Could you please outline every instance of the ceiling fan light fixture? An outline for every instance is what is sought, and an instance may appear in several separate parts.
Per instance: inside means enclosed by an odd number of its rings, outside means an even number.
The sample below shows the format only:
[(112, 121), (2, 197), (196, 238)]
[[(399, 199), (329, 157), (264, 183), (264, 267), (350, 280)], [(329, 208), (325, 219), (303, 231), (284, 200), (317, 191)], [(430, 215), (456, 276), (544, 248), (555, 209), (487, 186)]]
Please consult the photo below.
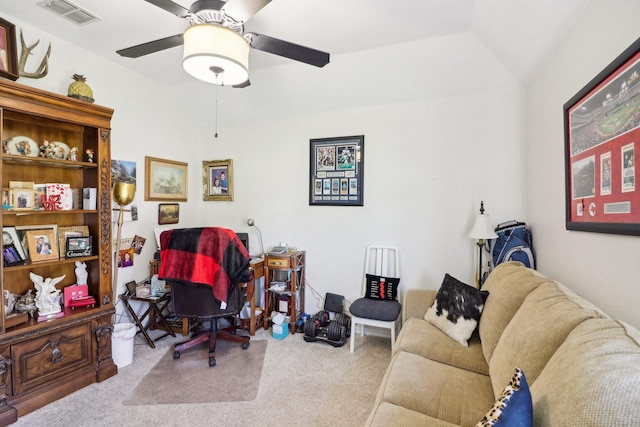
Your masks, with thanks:
[(183, 33), (184, 43), (183, 67), (186, 72), (197, 79), (208, 83), (231, 86), (241, 84), (248, 80), (248, 59), (250, 46), (242, 36), (236, 32), (218, 24), (206, 23), (191, 26)]

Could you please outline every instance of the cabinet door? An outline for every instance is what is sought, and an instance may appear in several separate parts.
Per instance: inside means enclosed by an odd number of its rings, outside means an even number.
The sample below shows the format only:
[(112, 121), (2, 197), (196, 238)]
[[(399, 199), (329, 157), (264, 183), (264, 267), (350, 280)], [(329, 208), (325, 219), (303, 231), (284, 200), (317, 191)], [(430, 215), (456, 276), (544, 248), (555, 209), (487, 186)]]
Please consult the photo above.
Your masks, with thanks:
[(90, 325), (87, 323), (66, 329), (56, 331), (38, 338), (13, 345), (11, 349), (11, 357), (13, 361), (13, 393), (18, 394), (91, 364), (90, 350), (91, 346), (91, 336)]

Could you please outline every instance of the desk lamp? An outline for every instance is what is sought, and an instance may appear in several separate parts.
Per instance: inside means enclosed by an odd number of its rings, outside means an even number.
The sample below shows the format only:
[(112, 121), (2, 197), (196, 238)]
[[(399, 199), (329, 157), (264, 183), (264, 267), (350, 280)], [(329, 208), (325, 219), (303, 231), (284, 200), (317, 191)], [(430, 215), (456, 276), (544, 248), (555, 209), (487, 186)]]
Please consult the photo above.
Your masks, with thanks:
[(483, 205), (483, 201), (481, 201), (480, 212), (476, 217), (475, 221), (471, 230), (467, 236), (473, 239), (478, 239), (476, 244), (478, 249), (478, 270), (476, 274), (476, 284), (479, 290), (482, 286), (483, 281), (482, 274), (482, 254), (485, 240), (490, 239), (494, 239), (498, 237), (489, 223), (489, 215), (484, 214), (485, 210)]
[(113, 187), (113, 199), (119, 206), (119, 211), (117, 223), (117, 231), (116, 250), (114, 260), (114, 279), (112, 291), (113, 298), (112, 300), (115, 306), (117, 297), (118, 275), (118, 259), (121, 247), (121, 233), (125, 209), (125, 206), (130, 204), (133, 200), (135, 195), (136, 187), (133, 183), (116, 182)]
[(247, 224), (251, 227), (255, 227), (257, 231), (258, 231), (260, 244), (261, 252), (259, 255), (259, 257), (263, 257), (264, 255), (264, 250), (263, 246), (262, 235), (260, 230), (255, 223), (254, 219), (251, 218), (247, 220)]

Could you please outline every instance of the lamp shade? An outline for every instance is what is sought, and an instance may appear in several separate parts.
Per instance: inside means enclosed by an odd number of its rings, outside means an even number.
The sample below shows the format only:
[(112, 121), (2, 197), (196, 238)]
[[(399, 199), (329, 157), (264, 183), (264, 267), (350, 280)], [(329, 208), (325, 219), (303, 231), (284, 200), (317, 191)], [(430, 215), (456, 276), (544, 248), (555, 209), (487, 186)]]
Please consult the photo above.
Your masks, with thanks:
[(136, 187), (134, 183), (115, 182), (113, 189), (113, 198), (119, 205), (124, 206), (129, 205), (133, 200), (135, 195)]
[(481, 213), (476, 215), (476, 218), (472, 228), (468, 235), (469, 238), (478, 239), (494, 239), (498, 237), (493, 228), (489, 222), (489, 215)]
[(184, 42), (183, 65), (184, 70), (195, 78), (209, 83), (221, 85), (237, 85), (248, 81), (248, 67), (249, 45), (243, 37), (236, 32), (218, 24), (206, 23), (190, 26), (183, 34)]

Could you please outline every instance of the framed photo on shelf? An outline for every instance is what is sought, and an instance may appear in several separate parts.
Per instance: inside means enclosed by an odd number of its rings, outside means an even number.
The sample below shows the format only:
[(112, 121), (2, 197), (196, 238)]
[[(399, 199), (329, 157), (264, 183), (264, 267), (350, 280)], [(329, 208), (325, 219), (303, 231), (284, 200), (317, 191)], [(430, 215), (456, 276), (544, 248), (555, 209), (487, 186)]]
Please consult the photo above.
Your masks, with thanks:
[(59, 259), (59, 255), (56, 234), (52, 228), (48, 229), (44, 228), (29, 230), (26, 233), (29, 249), (30, 258), (32, 262), (34, 262)]
[(57, 235), (57, 224), (43, 224), (38, 225), (24, 225), (26, 226), (16, 225), (15, 227), (17, 235), (26, 256), (26, 259), (30, 259), (29, 244), (27, 236), (27, 231), (32, 230), (50, 229), (54, 231), (54, 235)]
[(640, 39), (638, 39), (595, 77), (564, 105), (565, 184), (566, 226), (567, 230), (633, 235), (640, 235), (640, 187), (636, 188), (635, 166), (640, 148)]
[(171, 224), (177, 224), (179, 221), (179, 204), (175, 203), (166, 204), (160, 202), (158, 212), (158, 225)]
[(309, 205), (348, 206), (363, 206), (364, 136), (355, 136), (317, 139), (310, 139), (310, 178)]
[(233, 201), (233, 162), (231, 158), (224, 160), (203, 161), (203, 201)]
[(10, 188), (10, 196), (11, 204), (14, 210), (34, 210), (34, 192), (32, 189), (24, 188)]
[(3, 227), (3, 246), (14, 244), (15, 248), (22, 260), (26, 260), (27, 256), (23, 249), (20, 238), (19, 238), (15, 227)]
[(187, 170), (188, 164), (186, 163), (151, 157), (145, 156), (145, 201), (180, 201), (187, 202)]
[(14, 81), (18, 79), (19, 75), (17, 55), (17, 49), (15, 25), (0, 17), (0, 76)]
[(66, 257), (67, 247), (67, 237), (85, 237), (89, 236), (89, 231), (88, 226), (84, 225), (79, 226), (63, 226), (57, 227), (57, 235), (59, 251), (59, 256), (62, 258)]
[(3, 263), (4, 267), (8, 267), (16, 265), (20, 265), (24, 263), (25, 259), (21, 257), (19, 253), (15, 244), (11, 243), (12, 244), (3, 244)]

